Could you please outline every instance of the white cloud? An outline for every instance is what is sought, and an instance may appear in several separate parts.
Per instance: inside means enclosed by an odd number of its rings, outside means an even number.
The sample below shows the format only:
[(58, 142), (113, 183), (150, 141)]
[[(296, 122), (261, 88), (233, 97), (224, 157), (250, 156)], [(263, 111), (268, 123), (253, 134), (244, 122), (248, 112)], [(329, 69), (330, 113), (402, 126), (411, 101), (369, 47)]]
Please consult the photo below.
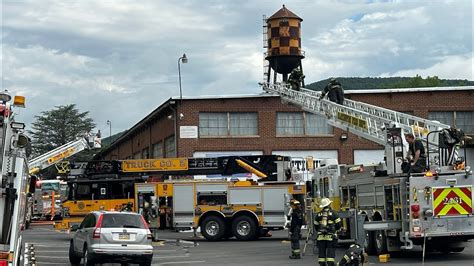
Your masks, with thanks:
[[(24, 0), (3, 3), (2, 22), (2, 87), (25, 95), (30, 101), (22, 114), (29, 124), (35, 115), (61, 104), (76, 103), (81, 110), (89, 110), (98, 124), (106, 128), (105, 122), (112, 119), (114, 132), (130, 127), (168, 98), (179, 95), (177, 59), (185, 52), (190, 61), (181, 68), (183, 95), (188, 96), (260, 92), (257, 82), (263, 77), (262, 14), (269, 16), (282, 7), (273, 1), (251, 1), (187, 0), (182, 2), (145, 0), (139, 2), (131, 0), (95, 1)], [(428, 4), (421, 1), (325, 1), (294, 0), (286, 6), (302, 18), (302, 41), (306, 56), (303, 63), (307, 83), (334, 76), (437, 75), (441, 78), (472, 78), (472, 2), (468, 0), (456, 1), (433, 1)]]
[(412, 76), (419, 75), (423, 77), (430, 76), (437, 76), (444, 79), (461, 79), (474, 80), (473, 72), (474, 58), (474, 54), (468, 54), (470, 55), (456, 56), (449, 56), (440, 58), (438, 62), (433, 65), (426, 68), (422, 68), (401, 70), (393, 73), (385, 73), (380, 76)]

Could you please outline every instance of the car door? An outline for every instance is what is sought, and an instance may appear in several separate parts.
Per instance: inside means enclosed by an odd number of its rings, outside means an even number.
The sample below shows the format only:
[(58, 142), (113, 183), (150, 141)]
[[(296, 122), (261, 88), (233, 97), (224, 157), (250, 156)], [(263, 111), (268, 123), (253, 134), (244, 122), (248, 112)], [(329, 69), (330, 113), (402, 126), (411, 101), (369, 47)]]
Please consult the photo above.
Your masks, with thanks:
[(86, 242), (89, 247), (93, 244), (92, 242), (93, 238), (93, 234), (95, 229), (97, 218), (95, 214), (91, 214), (91, 215), (85, 226), (84, 231), (85, 229), (84, 238), (84, 242)]
[(76, 252), (81, 253), (83, 252), (83, 249), (86, 238), (86, 229), (90, 220), (91, 220), (91, 216), (93, 216), (93, 214), (88, 214), (81, 223), (77, 231), (73, 241), (74, 245), (74, 248)]

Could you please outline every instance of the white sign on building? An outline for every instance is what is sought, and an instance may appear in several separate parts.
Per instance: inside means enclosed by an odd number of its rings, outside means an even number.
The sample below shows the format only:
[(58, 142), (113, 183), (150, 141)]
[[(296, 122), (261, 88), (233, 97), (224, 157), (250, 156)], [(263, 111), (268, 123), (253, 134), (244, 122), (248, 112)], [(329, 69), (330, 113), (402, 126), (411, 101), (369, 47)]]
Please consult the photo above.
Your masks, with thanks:
[(180, 126), (180, 138), (185, 139), (191, 139), (198, 138), (198, 127), (196, 126)]

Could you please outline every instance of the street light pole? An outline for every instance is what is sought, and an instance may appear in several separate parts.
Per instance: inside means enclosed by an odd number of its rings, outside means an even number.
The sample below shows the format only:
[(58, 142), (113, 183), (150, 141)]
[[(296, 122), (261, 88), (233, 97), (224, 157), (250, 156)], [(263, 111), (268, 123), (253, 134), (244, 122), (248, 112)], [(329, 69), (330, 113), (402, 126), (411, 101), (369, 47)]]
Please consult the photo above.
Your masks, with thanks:
[(109, 125), (109, 136), (110, 138), (112, 134), (110, 133), (112, 132), (111, 129), (112, 124), (110, 120), (107, 120), (107, 125)]
[(180, 65), (181, 61), (183, 63), (187, 63), (188, 59), (187, 60), (186, 54), (183, 54), (183, 56), (179, 58), (178, 59), (178, 69), (179, 81), (180, 97), (180, 104), (182, 101), (182, 95), (181, 78)]

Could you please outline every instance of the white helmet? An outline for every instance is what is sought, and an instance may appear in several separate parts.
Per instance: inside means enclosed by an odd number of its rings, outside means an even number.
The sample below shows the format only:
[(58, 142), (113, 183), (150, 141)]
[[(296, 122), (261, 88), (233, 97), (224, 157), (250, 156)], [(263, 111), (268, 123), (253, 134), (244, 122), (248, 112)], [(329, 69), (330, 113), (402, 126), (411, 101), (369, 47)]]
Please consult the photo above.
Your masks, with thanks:
[(322, 208), (329, 206), (332, 202), (329, 198), (323, 198), (320, 203), (319, 207)]

